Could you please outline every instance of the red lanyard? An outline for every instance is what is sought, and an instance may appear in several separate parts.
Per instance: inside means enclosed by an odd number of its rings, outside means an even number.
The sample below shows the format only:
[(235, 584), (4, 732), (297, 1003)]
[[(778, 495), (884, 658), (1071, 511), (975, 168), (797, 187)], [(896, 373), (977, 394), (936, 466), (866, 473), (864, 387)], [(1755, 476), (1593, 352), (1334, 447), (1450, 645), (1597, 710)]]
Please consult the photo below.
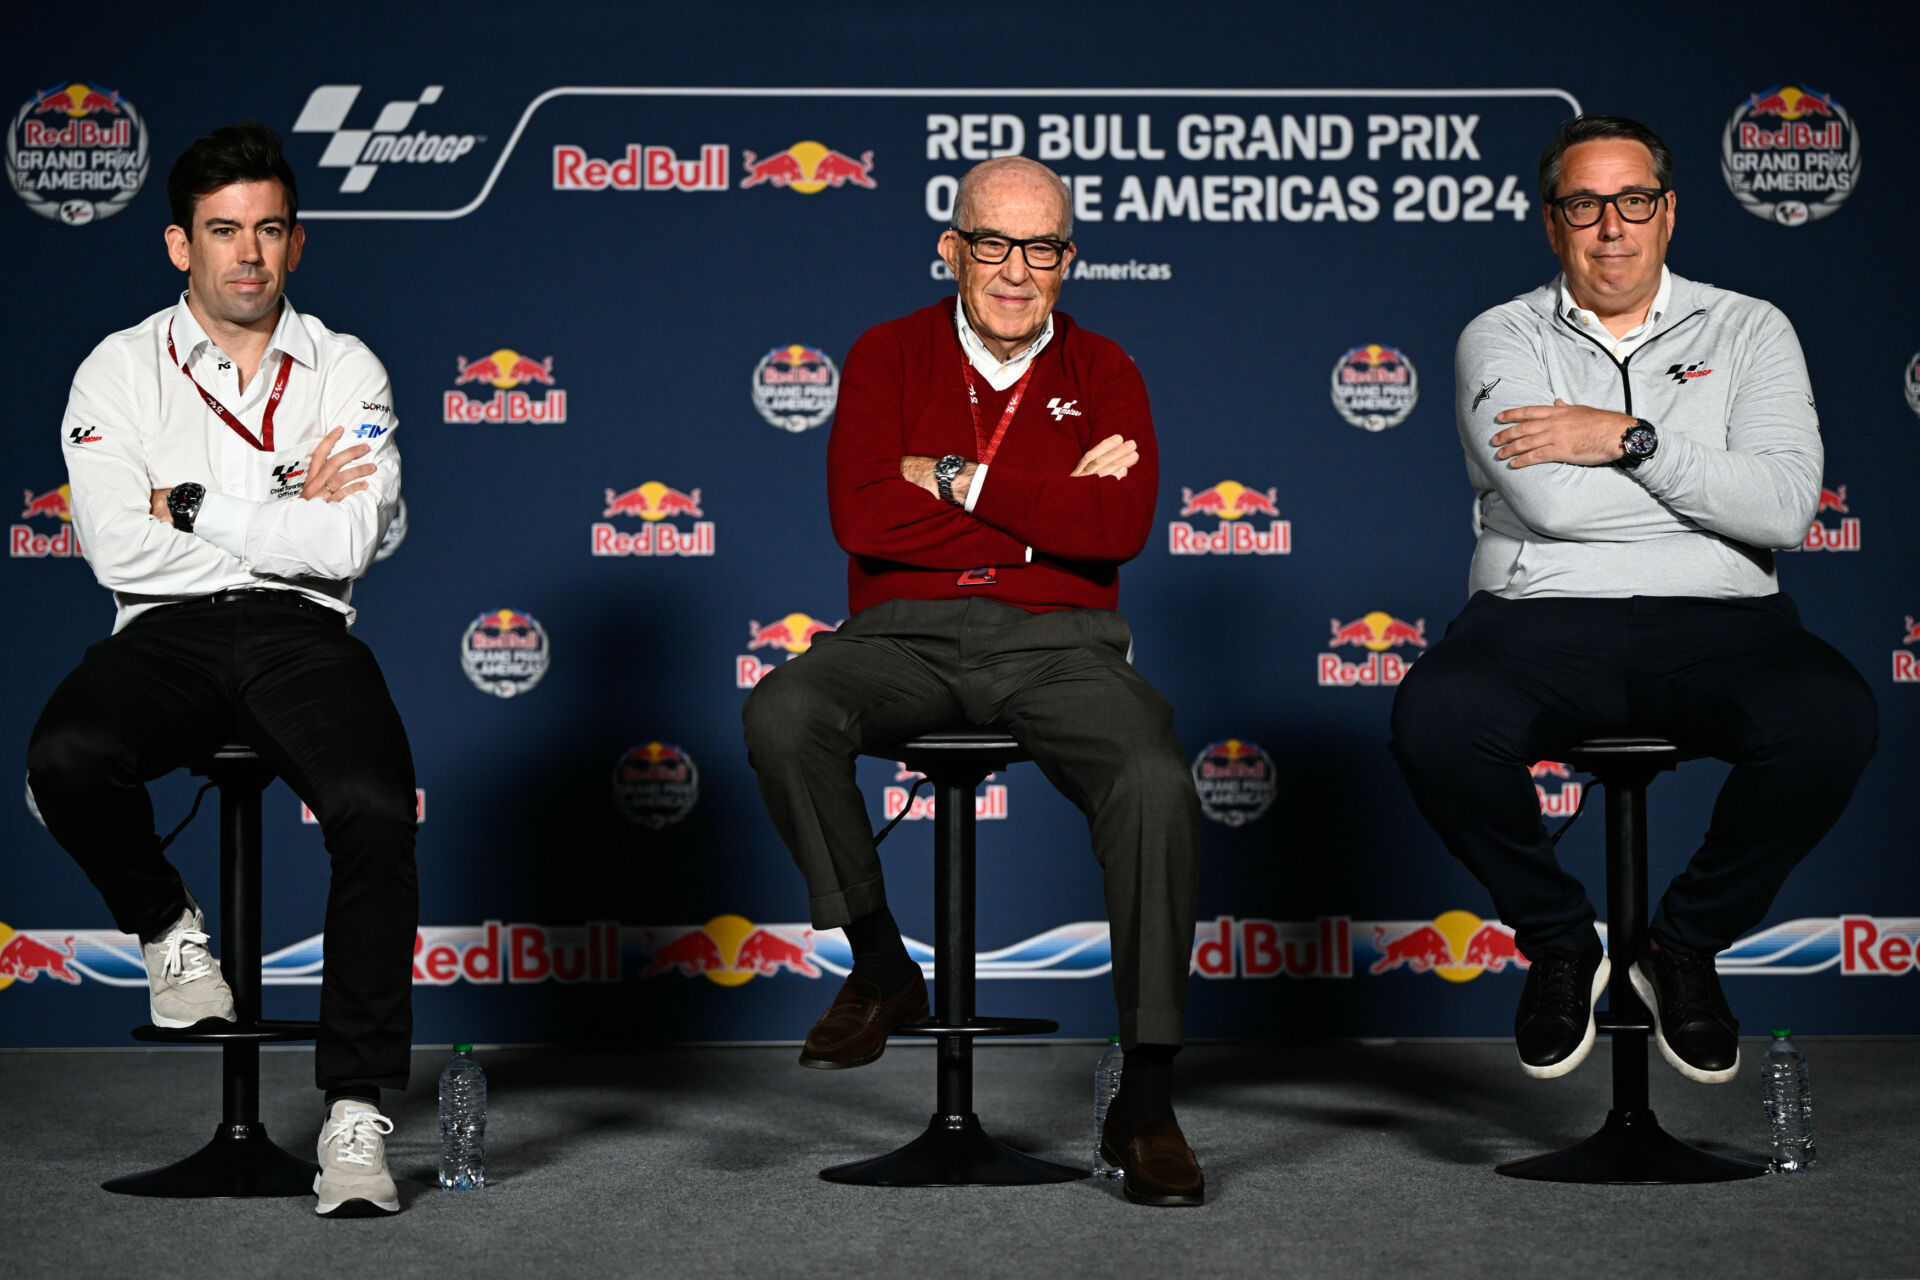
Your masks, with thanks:
[(978, 453), (977, 461), (984, 465), (990, 463), (1020, 404), (1037, 362), (1036, 356), (1016, 384), (995, 431), (990, 440), (985, 437), (979, 411), (979, 402), (971, 362), (963, 351), (961, 355), (964, 376), (966, 381)]
[(205, 390), (179, 360), (172, 337), (170, 319), (167, 335), (169, 357), (193, 385), (207, 406), (250, 445), (257, 450), (267, 452), (273, 451), (273, 422), (276, 409), (285, 392), (293, 362), (283, 351), (279, 371), (270, 392), (262, 418), (261, 436), (257, 439), (250, 430), (213, 395)]

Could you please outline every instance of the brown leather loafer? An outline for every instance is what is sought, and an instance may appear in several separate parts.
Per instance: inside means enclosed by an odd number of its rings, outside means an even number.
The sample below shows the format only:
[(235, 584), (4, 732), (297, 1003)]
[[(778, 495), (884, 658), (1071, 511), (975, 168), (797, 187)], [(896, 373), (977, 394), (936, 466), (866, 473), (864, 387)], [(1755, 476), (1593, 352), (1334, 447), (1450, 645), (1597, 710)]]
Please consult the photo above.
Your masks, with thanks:
[(929, 1017), (929, 1005), (924, 981), (915, 980), (890, 999), (883, 999), (877, 986), (863, 978), (849, 978), (808, 1034), (798, 1061), (804, 1067), (828, 1070), (853, 1068), (871, 1063), (883, 1054), (889, 1033), (903, 1025), (924, 1021)]
[(1145, 1121), (1131, 1132), (1110, 1114), (1102, 1131), (1101, 1154), (1108, 1164), (1124, 1170), (1123, 1193), (1131, 1203), (1154, 1206), (1198, 1206), (1204, 1204), (1204, 1176), (1176, 1120), (1170, 1117)]

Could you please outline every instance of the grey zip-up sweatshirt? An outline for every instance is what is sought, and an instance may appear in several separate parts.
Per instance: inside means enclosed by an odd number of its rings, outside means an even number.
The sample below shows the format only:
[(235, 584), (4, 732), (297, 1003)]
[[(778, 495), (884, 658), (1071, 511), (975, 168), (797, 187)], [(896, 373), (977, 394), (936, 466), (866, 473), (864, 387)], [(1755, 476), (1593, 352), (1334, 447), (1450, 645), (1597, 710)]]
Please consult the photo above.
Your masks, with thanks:
[[(1817, 510), (1824, 452), (1804, 358), (1789, 320), (1770, 303), (1671, 275), (1670, 305), (1652, 336), (1622, 362), (1560, 313), (1561, 279), (1484, 312), (1465, 328), (1456, 349), (1456, 418), (1478, 504), (1479, 537), (1469, 587), (1510, 598), (1542, 596), (1622, 597), (1635, 595), (1733, 598), (1777, 593), (1772, 551), (1800, 545)], [(1556, 400), (1631, 414), (1655, 424), (1659, 442), (1656, 455), (1636, 468), (1546, 463), (1516, 469), (1494, 456), (1495, 415), (1508, 408), (1551, 404)]]

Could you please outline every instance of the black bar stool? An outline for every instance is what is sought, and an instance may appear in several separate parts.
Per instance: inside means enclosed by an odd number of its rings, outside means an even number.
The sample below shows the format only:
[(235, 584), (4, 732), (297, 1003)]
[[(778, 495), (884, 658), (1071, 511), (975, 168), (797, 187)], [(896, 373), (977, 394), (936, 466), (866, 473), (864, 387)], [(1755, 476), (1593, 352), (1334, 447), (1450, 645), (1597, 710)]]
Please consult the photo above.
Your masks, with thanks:
[(179, 1198), (286, 1196), (311, 1194), (318, 1167), (274, 1145), (259, 1119), (259, 1045), (264, 1042), (311, 1040), (317, 1036), (318, 1022), (260, 1019), (261, 958), (261, 794), (275, 775), (246, 744), (230, 744), (189, 764), (191, 774), (207, 777), (219, 789), (221, 814), (221, 970), (234, 995), (236, 1023), (206, 1021), (182, 1030), (139, 1025), (131, 1033), (139, 1041), (169, 1044), (219, 1044), (222, 1048), (222, 1116), (211, 1141), (197, 1152), (171, 1165), (106, 1181), (103, 1189), (123, 1194)]
[(1088, 1171), (1041, 1160), (1012, 1149), (986, 1133), (972, 1107), (972, 1050), (974, 1037), (1052, 1033), (1059, 1027), (1050, 1019), (975, 1017), (975, 830), (974, 791), (987, 774), (1030, 758), (1013, 738), (995, 731), (962, 730), (925, 734), (876, 754), (902, 762), (926, 775), (935, 787), (935, 909), (936, 927), (935, 1021), (897, 1029), (898, 1037), (934, 1037), (938, 1042), (937, 1107), (923, 1135), (889, 1154), (823, 1169), (819, 1176), (832, 1182), (878, 1186), (1028, 1185), (1084, 1179)]
[(1662, 1130), (1648, 1100), (1647, 1042), (1653, 1027), (1651, 1015), (1631, 985), (1628, 969), (1645, 948), (1648, 926), (1646, 788), (1657, 774), (1688, 758), (1669, 740), (1646, 736), (1606, 736), (1587, 739), (1569, 752), (1568, 763), (1592, 775), (1605, 790), (1608, 897), (1609, 1009), (1596, 1014), (1597, 1029), (1613, 1035), (1613, 1103), (1602, 1128), (1584, 1140), (1560, 1151), (1496, 1165), (1498, 1173), (1526, 1179), (1596, 1184), (1662, 1184), (1719, 1182), (1761, 1176), (1767, 1166), (1701, 1151)]

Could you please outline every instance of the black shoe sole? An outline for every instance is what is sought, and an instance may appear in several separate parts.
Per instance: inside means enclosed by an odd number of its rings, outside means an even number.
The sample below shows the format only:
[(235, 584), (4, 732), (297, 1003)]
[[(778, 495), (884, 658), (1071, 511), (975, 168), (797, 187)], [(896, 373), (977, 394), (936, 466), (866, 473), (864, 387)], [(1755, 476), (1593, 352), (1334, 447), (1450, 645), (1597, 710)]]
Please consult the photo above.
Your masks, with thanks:
[(1196, 1194), (1180, 1194), (1150, 1195), (1138, 1192), (1133, 1188), (1131, 1174), (1124, 1174), (1125, 1165), (1117, 1153), (1103, 1139), (1100, 1148), (1100, 1156), (1111, 1167), (1121, 1169), (1124, 1175), (1121, 1184), (1122, 1195), (1131, 1203), (1151, 1207), (1201, 1207), (1204, 1203), (1204, 1189)]

